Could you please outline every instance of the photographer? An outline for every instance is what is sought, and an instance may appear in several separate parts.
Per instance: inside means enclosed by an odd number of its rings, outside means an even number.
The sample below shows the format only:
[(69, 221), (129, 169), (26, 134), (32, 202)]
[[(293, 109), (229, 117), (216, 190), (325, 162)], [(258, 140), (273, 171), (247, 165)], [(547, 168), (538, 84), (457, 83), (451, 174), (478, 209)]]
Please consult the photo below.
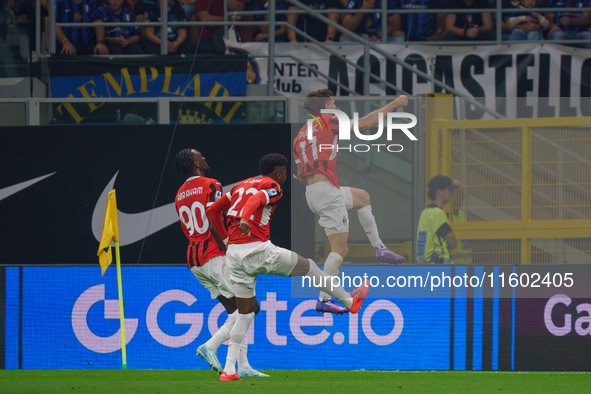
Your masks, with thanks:
[(443, 207), (448, 203), (452, 201), (453, 195), (453, 190), (458, 188), (449, 177), (442, 175), (437, 175), (430, 180), (428, 184), (428, 197), (434, 202), (422, 211), (419, 219), (417, 233), (417, 244), (416, 255), (418, 264), (438, 264), (451, 263), (452, 261), (450, 250), (457, 248), (457, 240), (449, 224), (447, 214), (443, 211)]

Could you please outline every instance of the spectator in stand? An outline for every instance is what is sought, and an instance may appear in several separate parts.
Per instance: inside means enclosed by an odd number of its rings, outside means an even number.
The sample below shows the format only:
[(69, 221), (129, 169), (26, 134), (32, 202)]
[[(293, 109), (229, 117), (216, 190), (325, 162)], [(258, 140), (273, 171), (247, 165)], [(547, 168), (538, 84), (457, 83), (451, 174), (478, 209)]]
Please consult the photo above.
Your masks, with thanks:
[[(387, 42), (404, 42), (404, 33), (402, 30), (402, 16), (399, 14), (390, 14), (387, 18)], [(381, 18), (381, 14), (375, 14), (373, 18), (375, 21), (375, 27), (377, 42), (383, 42), (382, 35)], [(395, 0), (389, 1), (389, 7), (395, 7)], [(377, 6), (381, 10), (381, 4), (378, 3)]]
[[(187, 28), (168, 25), (167, 38), (167, 54), (184, 53), (192, 53), (193, 49), (187, 37)], [(144, 48), (144, 52), (148, 54), (161, 54), (161, 40), (163, 35), (160, 27), (145, 27), (145, 38), (143, 42)], [(181, 22), (185, 21), (184, 13), (183, 9), (171, 0), (167, 0), (168, 12), (168, 22)], [(149, 11), (148, 21), (153, 22), (161, 22), (160, 4), (157, 2), (157, 8), (155, 11), (152, 7)]]
[(14, 14), (11, 8), (8, 0), (0, 0), (0, 36), (4, 42), (6, 41), (7, 31), (8, 26), (13, 25), (16, 19)]
[[(548, 18), (551, 24), (549, 30), (547, 38), (550, 40), (587, 40), (591, 39), (591, 32), (588, 30), (591, 23), (591, 11), (581, 11), (577, 12), (556, 12), (548, 13)], [(591, 1), (587, 0), (554, 0), (549, 6), (553, 8), (572, 8), (591, 7)], [(591, 42), (576, 44), (572, 45), (583, 48), (591, 48)]]
[[(330, 43), (336, 41), (338, 32), (336, 28), (325, 23), (307, 14), (288, 14), (286, 19), (289, 24), (296, 27), (318, 41)], [(302, 0), (302, 3), (315, 10), (339, 10), (344, 8), (339, 0)], [(307, 38), (299, 34), (294, 30), (288, 28), (287, 33), (289, 41), (293, 43), (302, 42), (308, 42)], [(321, 14), (336, 23), (340, 22), (342, 14), (336, 13)], [(294, 6), (289, 6), (287, 10), (299, 10), (299, 8)]]
[[(219, 26), (192, 26), (191, 33), (193, 44), (197, 46), (198, 53), (225, 53), (225, 44), (223, 40), (224, 29), (223, 24)], [(198, 1), (196, 5), (195, 14), (195, 20), (206, 22), (224, 22), (224, 0), (209, 0), (207, 1)], [(227, 0), (228, 11), (233, 12), (245, 11), (245, 1), (241, 0)], [(247, 42), (252, 40), (253, 29), (250, 27), (242, 28), (241, 26), (238, 30), (241, 40)], [(241, 18), (245, 20), (248, 18)]]
[(12, 2), (8, 0), (0, 0), (0, 22), (14, 23), (16, 19), (15, 15), (13, 11), (13, 7), (11, 5)]
[[(101, 26), (76, 28), (56, 26), (57, 53), (71, 55), (80, 54), (84, 55), (99, 54), (103, 55), (109, 53), (105, 41), (105, 29)], [(101, 16), (95, 1), (93, 0), (56, 0), (56, 23), (73, 23), (80, 22), (84, 23), (93, 22), (101, 22)]]
[[(159, 8), (159, 0), (126, 0), (126, 3), (129, 9), (135, 13), (137, 22), (146, 22), (152, 20), (157, 20), (159, 16), (160, 9)], [(145, 27), (139, 27), (141, 39), (141, 44), (143, 48), (143, 43), (146, 37)]]
[[(534, 12), (523, 13), (521, 12), (515, 12), (508, 17), (506, 24), (513, 29), (508, 39), (512, 41), (523, 40), (530, 40), (537, 41), (542, 39), (544, 30), (548, 29), (550, 23), (542, 13)], [(536, 8), (536, 0), (521, 0), (518, 9)]]
[[(375, 9), (376, 13), (349, 13), (344, 15), (342, 23), (343, 27), (357, 34), (370, 42), (376, 42), (382, 37), (381, 14), (382, 7), (381, 0), (350, 0), (347, 6), (348, 10), (360, 9), (364, 10), (371, 9)], [(404, 42), (404, 36), (401, 30), (401, 19), (399, 14), (390, 14), (388, 18), (387, 28), (388, 42)], [(343, 34), (340, 41), (347, 42), (354, 42), (349, 35)], [(396, 0), (388, 0), (388, 9), (396, 9)]]
[[(510, 13), (503, 13), (501, 22), (502, 40), (505, 41), (509, 40), (509, 38), (514, 28), (508, 23), (508, 20), (516, 15), (514, 11)], [(520, 4), (520, 0), (503, 0), (502, 7), (503, 10), (515, 10), (519, 9)]]
[(192, 17), (195, 13), (195, 11), (197, 0), (177, 0), (178, 3), (184, 11), (185, 16), (186, 20), (191, 20)]
[[(33, 21), (35, 20), (35, 6), (32, 0), (13, 0), (9, 2), (14, 4), (12, 6), (12, 11), (14, 14), (17, 22), (28, 20)], [(42, 9), (47, 6), (47, 0), (42, 0), (41, 3)], [(9, 3), (8, 1), (5, 2)]]
[[(264, 14), (255, 15), (253, 19), (255, 21), (269, 21), (268, 4), (267, 0), (258, 0), (248, 7), (248, 9), (254, 11), (260, 11), (265, 10)], [(262, 24), (254, 28), (254, 41), (259, 42), (268, 42), (269, 32), (269, 26)], [(275, 42), (287, 42), (287, 37), (286, 32), (288, 28), (284, 25), (276, 25), (275, 30)], [(281, 0), (277, 0), (275, 7), (276, 11), (286, 11), (286, 4)], [(276, 14), (274, 19), (278, 22), (282, 22), (286, 21), (286, 14)]]
[(421, 9), (441, 9), (442, 11), (438, 13), (414, 13), (402, 14), (401, 18), (402, 30), (407, 41), (442, 41), (445, 25), (445, 12), (443, 12), (447, 4), (447, 0), (398, 0), (395, 8), (406, 10), (410, 9), (414, 10)]
[[(35, 35), (35, 30), (36, 20), (35, 16), (36, 8), (32, 0), (11, 0), (12, 4), (12, 11), (16, 19), (16, 25), (18, 30), (26, 33), (28, 38), (29, 58), (36, 62), (37, 57), (34, 51), (36, 47)], [(42, 33), (43, 31), (44, 16), (42, 12), (46, 11), (43, 5), (44, 1), (41, 1), (41, 23), (40, 28)], [(27, 52), (25, 48), (21, 48), (21, 54)], [(45, 0), (45, 4), (48, 2)]]
[[(459, 14), (449, 13), (446, 15), (445, 24), (446, 32), (443, 40), (450, 41), (475, 40), (494, 40), (496, 37), (493, 29), (492, 16), (490, 12), (476, 13), (457, 13)], [(485, 0), (451, 0), (449, 4), (449, 8), (454, 9), (485, 9), (490, 8), (490, 4)]]
[(135, 13), (137, 19), (138, 14), (138, 10), (136, 10), (136, 6), (142, 3), (142, 0), (125, 0), (125, 3), (127, 7), (128, 8), (133, 12)]
[[(139, 44), (140, 40), (140, 36), (139, 29), (134, 26), (123, 26), (111, 27), (105, 27), (106, 34), (105, 41), (110, 54), (143, 54), (143, 50)], [(103, 22), (123, 22), (132, 23), (136, 21), (136, 17), (134, 13), (127, 8), (123, 6), (124, 0), (107, 0), (107, 6), (101, 7), (100, 10)]]

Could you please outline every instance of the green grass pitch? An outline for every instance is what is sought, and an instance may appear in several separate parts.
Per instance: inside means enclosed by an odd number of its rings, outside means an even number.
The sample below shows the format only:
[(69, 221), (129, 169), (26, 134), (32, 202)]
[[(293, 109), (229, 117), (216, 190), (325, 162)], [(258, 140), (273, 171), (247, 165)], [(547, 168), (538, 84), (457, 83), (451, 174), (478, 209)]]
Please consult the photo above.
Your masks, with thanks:
[(591, 372), (408, 372), (386, 371), (291, 371), (279, 370), (263, 371), (270, 374), (272, 378), (248, 378), (241, 381), (219, 382), (218, 375), (211, 371), (201, 370), (24, 370), (4, 371), (0, 372), (0, 392), (5, 393), (181, 393), (229, 394), (229, 390), (258, 393), (350, 393), (363, 394), (405, 392), (459, 393), (466, 392), (489, 393), (548, 393), (555, 392), (578, 393), (591, 391)]

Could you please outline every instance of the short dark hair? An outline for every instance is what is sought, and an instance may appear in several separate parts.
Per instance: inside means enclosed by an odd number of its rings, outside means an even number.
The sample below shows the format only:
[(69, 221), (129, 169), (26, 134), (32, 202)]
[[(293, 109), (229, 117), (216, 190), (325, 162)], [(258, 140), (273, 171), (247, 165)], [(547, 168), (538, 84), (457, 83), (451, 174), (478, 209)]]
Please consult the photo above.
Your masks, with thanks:
[(175, 164), (176, 168), (180, 175), (184, 175), (187, 176), (191, 174), (192, 160), (193, 158), (192, 149), (186, 148), (177, 153), (175, 160)]
[(283, 155), (278, 153), (273, 153), (265, 155), (260, 161), (258, 168), (261, 174), (265, 175), (269, 174), (274, 171), (276, 167), (281, 166), (286, 166), (288, 162), (287, 158)]
[(308, 94), (304, 101), (304, 107), (314, 110), (318, 112), (322, 109), (324, 109), (326, 104), (328, 103), (330, 98), (335, 94), (329, 89), (322, 89), (313, 91)]
[(442, 190), (447, 188), (456, 189), (458, 188), (453, 182), (450, 178), (444, 175), (435, 175), (428, 183), (428, 191), (427, 195), (433, 202), (435, 199), (437, 190)]

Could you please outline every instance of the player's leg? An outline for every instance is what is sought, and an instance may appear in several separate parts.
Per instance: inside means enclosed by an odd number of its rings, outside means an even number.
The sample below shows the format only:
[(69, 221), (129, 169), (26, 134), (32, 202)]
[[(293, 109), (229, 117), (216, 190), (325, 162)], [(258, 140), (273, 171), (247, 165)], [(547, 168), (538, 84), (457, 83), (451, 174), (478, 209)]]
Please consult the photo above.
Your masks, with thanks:
[(229, 316), (224, 323), (208, 341), (197, 348), (197, 354), (208, 362), (213, 370), (215, 370), (219, 375), (222, 371), (222, 368), (217, 356), (217, 350), (221, 344), (230, 338), (231, 329), (234, 325), (238, 314), (235, 298), (233, 297), (229, 299), (221, 295), (217, 299), (224, 307)]
[[(331, 251), (327, 257), (324, 264), (324, 272), (329, 275), (338, 277), (344, 257), (348, 254), (348, 239), (349, 223), (348, 214), (343, 196), (340, 190), (329, 182), (319, 182), (306, 188), (306, 200), (311, 210), (319, 216), (318, 224), (324, 229), (329, 241)], [(332, 301), (329, 294), (321, 291), (317, 302), (316, 309), (318, 312), (343, 313), (342, 307)]]
[[(243, 377), (269, 377), (269, 375), (263, 373), (251, 367), (249, 363), (247, 355), (248, 351), (248, 345), (247, 338), (245, 332), (242, 342), (242, 346), (237, 360), (238, 368), (238, 376), (242, 378)], [(254, 305), (254, 312), (255, 316), (259, 313), (260, 309), (259, 304)]]
[[(247, 355), (248, 349), (248, 344), (247, 339), (245, 334), (242, 341), (242, 346), (237, 360), (238, 368), (238, 373), (239, 377), (269, 377), (269, 375), (263, 373), (253, 368), (249, 363)], [(234, 324), (239, 313), (237, 306), (236, 297), (229, 301), (232, 301), (229, 307), (232, 308), (233, 306), (233, 314), (235, 317)], [(259, 313), (260, 309), (258, 303), (254, 306), (254, 310), (255, 316)], [(224, 340), (230, 339), (232, 326), (227, 332), (227, 336)], [(229, 314), (228, 308), (226, 309)]]
[[(229, 278), (229, 274), (226, 257), (224, 256), (216, 256), (200, 267), (195, 267), (191, 270), (200, 281), (222, 305), (228, 314), (228, 318), (220, 328), (213, 335), (207, 342), (198, 347), (197, 354), (208, 362), (212, 369), (219, 373), (222, 373), (222, 368), (217, 356), (217, 351), (220, 345), (230, 338), (231, 331), (237, 318), (238, 314), (236, 301)], [(238, 360), (239, 369), (245, 371), (245, 376), (267, 376), (255, 370), (250, 365), (247, 358), (247, 347), (246, 340), (244, 340), (244, 351), (240, 353)]]
[(376, 251), (376, 256), (379, 261), (393, 263), (404, 261), (405, 258), (386, 248), (380, 237), (375, 218), (372, 212), (370, 197), (369, 193), (362, 189), (350, 187), (342, 187), (341, 190), (345, 201), (345, 205), (348, 210), (356, 209), (359, 220), (370, 242)]
[(236, 370), (236, 364), (242, 353), (247, 350), (244, 344), (246, 334), (256, 314), (260, 309), (255, 295), (247, 296), (254, 292), (254, 287), (251, 289), (238, 283), (235, 287), (237, 295), (236, 302), (238, 309), (238, 315), (230, 333), (230, 341), (225, 365), (220, 380), (239, 380), (238, 374)]
[[(261, 254), (258, 259), (262, 263), (257, 267), (270, 275), (291, 276), (303, 276), (309, 278), (308, 283), (321, 290), (326, 292), (344, 304), (348, 309), (341, 309), (340, 313), (349, 311), (353, 313), (357, 312), (369, 289), (367, 284), (365, 283), (354, 291), (356, 295), (346, 292), (340, 284), (338, 278), (328, 275), (317, 267), (313, 261), (305, 258), (290, 250), (278, 247), (267, 241), (264, 248), (259, 248)], [(237, 291), (236, 295), (239, 296)]]
[[(338, 276), (344, 259), (348, 252), (348, 231), (336, 233), (332, 232), (331, 229), (325, 229), (328, 237), (331, 252), (330, 252), (325, 261), (323, 270), (327, 274), (333, 276)], [(316, 309), (320, 312), (330, 312), (333, 306), (330, 295), (325, 292), (321, 291), (319, 297), (319, 302)]]
[(364, 283), (357, 289), (350, 293), (346, 292), (342, 286), (338, 282), (338, 278), (328, 275), (319, 269), (313, 260), (305, 258), (291, 251), (292, 255), (292, 260), (296, 258), (296, 263), (291, 272), (290, 276), (303, 276), (310, 279), (309, 283), (340, 301), (350, 312), (357, 313), (369, 290), (368, 284)]
[(237, 308), (233, 292), (230, 288), (230, 284), (227, 279), (227, 273), (226, 260), (224, 256), (217, 256), (210, 259), (203, 265), (199, 267), (192, 267), (191, 271), (199, 281), (211, 294), (212, 299), (217, 299), (224, 307), (228, 314), (228, 318), (219, 330), (205, 343), (199, 346), (196, 351), (197, 355), (207, 361), (211, 368), (218, 373), (222, 373), (222, 368), (217, 356), (217, 351), (220, 345), (228, 339), (232, 328), (237, 317)]
[(257, 263), (261, 260), (257, 258), (257, 253), (253, 253), (256, 247), (249, 244), (243, 245), (230, 245), (226, 253), (228, 276), (232, 289), (235, 295), (238, 314), (235, 322), (230, 333), (230, 341), (225, 365), (220, 380), (238, 380), (240, 379), (236, 370), (236, 363), (246, 351), (246, 344), (245, 337), (252, 321), (260, 309), (256, 297), (255, 287), (257, 275), (251, 273), (257, 271)]
[(229, 339), (231, 330), (236, 320), (237, 314), (238, 314), (237, 309), (235, 297), (229, 299), (221, 295), (217, 299), (224, 307), (228, 315), (228, 319), (224, 323), (212, 337), (212, 338), (205, 343), (205, 344), (209, 349), (217, 351), (217, 350), (222, 343)]

